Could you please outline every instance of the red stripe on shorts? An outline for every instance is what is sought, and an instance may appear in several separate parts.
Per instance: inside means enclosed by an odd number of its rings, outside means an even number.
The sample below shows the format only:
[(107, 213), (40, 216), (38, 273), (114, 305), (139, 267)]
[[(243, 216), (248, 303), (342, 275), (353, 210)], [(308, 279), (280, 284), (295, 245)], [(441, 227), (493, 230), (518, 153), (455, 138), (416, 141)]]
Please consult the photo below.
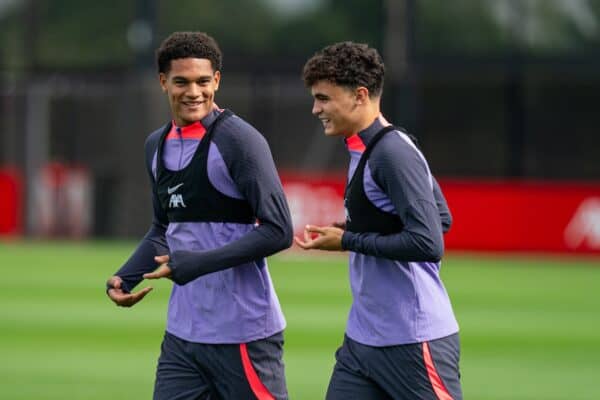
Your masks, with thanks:
[(428, 343), (424, 341), (423, 346), (423, 356), (429, 379), (432, 385), (434, 391), (439, 400), (453, 400), (452, 396), (450, 395), (440, 377), (436, 369), (431, 356)]
[(252, 364), (248, 353), (246, 344), (240, 344), (240, 350), (242, 362), (245, 374), (247, 379), (254, 394), (258, 400), (276, 400), (273, 396), (269, 391), (264, 385), (258, 376)]

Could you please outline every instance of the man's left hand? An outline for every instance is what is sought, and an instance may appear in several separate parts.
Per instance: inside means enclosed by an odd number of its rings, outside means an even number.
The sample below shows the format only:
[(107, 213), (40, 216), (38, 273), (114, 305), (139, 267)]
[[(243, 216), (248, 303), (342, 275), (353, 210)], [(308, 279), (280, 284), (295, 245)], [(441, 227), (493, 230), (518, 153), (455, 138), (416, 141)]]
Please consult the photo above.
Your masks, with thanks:
[(170, 258), (168, 255), (161, 255), (154, 258), (157, 263), (161, 265), (153, 272), (144, 274), (143, 277), (145, 279), (150, 279), (171, 278), (171, 269), (168, 265)]
[(293, 237), (297, 245), (306, 250), (311, 249), (316, 249), (332, 251), (342, 251), (342, 237), (344, 230), (332, 226), (322, 227), (311, 225), (307, 225), (304, 230), (304, 240), (299, 239), (298, 237)]

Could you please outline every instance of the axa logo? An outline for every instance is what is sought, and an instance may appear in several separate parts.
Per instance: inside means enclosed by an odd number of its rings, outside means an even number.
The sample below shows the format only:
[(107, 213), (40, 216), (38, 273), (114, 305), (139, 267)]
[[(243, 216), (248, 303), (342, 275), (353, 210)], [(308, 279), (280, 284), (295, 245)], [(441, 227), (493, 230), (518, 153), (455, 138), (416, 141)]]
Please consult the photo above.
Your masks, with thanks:
[(183, 187), (183, 183), (179, 183), (181, 184), (176, 185), (173, 187), (169, 187), (167, 188), (167, 192), (170, 196), (169, 201), (169, 208), (177, 208), (181, 207), (185, 208), (186, 206), (183, 199), (183, 195), (175, 193), (182, 185)]
[(591, 197), (584, 200), (580, 205), (565, 230), (564, 235), (565, 241), (568, 247), (575, 249), (581, 246), (585, 243), (592, 249), (600, 249), (600, 198), (596, 197)]

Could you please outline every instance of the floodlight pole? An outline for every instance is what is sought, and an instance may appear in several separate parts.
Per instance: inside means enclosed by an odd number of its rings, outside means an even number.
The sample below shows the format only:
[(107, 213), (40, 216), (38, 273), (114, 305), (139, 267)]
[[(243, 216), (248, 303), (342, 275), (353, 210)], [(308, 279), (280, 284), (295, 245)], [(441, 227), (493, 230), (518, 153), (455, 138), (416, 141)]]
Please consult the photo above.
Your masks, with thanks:
[(395, 122), (411, 131), (417, 131), (418, 111), (418, 103), (416, 85), (416, 72), (414, 64), (416, 44), (415, 24), (416, 4), (415, 0), (384, 0), (384, 24), (383, 55), (386, 67), (386, 80), (383, 105), (384, 113), (388, 115), (390, 120)]

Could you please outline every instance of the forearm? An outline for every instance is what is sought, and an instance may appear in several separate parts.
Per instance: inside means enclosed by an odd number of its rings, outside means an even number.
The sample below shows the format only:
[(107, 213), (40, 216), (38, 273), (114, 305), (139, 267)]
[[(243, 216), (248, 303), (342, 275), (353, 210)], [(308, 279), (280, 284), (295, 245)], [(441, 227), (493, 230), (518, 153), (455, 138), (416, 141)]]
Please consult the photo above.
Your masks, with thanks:
[(405, 220), (405, 227), (400, 233), (385, 235), (369, 232), (361, 233), (344, 232), (342, 239), (342, 248), (353, 252), (400, 261), (425, 261), (436, 262), (440, 260), (443, 254), (443, 240), (437, 207), (427, 202), (419, 202), (408, 210)]
[(447, 233), (450, 229), (452, 222), (452, 217), (448, 205), (441, 189), (436, 179), (433, 177), (433, 193), (435, 201), (439, 211), (439, 216), (441, 221), (443, 233)]
[(170, 263), (172, 280), (179, 285), (183, 285), (203, 275), (259, 260), (291, 246), (292, 234), (291, 229), (271, 224), (262, 224), (240, 238), (222, 247), (205, 251), (177, 251), (172, 253)]
[(123, 282), (122, 288), (125, 292), (129, 292), (143, 279), (142, 274), (153, 271), (157, 266), (154, 260), (154, 256), (168, 254), (169, 250), (165, 238), (165, 232), (166, 228), (162, 225), (158, 224), (153, 224), (136, 249), (130, 257), (115, 274), (121, 278)]

